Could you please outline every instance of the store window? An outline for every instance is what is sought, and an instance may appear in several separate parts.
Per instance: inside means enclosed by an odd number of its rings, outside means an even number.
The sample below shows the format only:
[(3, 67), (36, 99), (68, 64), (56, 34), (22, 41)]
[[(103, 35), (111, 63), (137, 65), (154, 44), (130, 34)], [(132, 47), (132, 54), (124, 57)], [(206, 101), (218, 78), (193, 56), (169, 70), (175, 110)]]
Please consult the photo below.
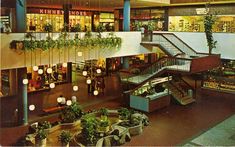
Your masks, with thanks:
[[(169, 31), (190, 32), (204, 32), (204, 24), (203, 19), (204, 21), (204, 16), (170, 16), (169, 19), (169, 26), (168, 24)], [(229, 33), (235, 32), (235, 15), (218, 15), (216, 21), (216, 22), (213, 28), (213, 32), (231, 32)]]
[(114, 31), (114, 14), (112, 13), (100, 13), (99, 23), (100, 22), (104, 27), (105, 25), (105, 29), (108, 31)]

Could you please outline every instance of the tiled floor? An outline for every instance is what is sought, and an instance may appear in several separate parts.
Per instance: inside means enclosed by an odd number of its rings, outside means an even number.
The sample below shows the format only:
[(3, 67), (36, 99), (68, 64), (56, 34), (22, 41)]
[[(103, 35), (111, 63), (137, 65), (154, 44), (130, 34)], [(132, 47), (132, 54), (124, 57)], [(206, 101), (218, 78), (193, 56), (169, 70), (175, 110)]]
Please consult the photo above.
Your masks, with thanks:
[(197, 145), (204, 146), (234, 146), (235, 144), (235, 115), (234, 115), (220, 123), (194, 139), (193, 139), (184, 146), (193, 146)]
[[(125, 144), (125, 146), (157, 146), (163, 145), (168, 146), (183, 145), (189, 142), (193, 139), (231, 116), (235, 114), (235, 99), (233, 95), (228, 97), (205, 95), (201, 95), (201, 91), (197, 89), (196, 103), (190, 104), (192, 105), (183, 106), (173, 103), (169, 107), (156, 111), (147, 114), (150, 120), (150, 125), (144, 128), (143, 134), (136, 136), (132, 137), (131, 141)], [(113, 92), (111, 87), (116, 87), (120, 84), (111, 78), (106, 81), (107, 90), (104, 96), (102, 96), (95, 101), (93, 100), (91, 104), (85, 106), (85, 111), (89, 110), (98, 109), (102, 107), (106, 107), (112, 109), (121, 107), (127, 105), (124, 100), (119, 97), (110, 100), (102, 101), (106, 97), (106, 93), (111, 98), (114, 92)], [(15, 142), (27, 132), (27, 126), (17, 126), (19, 127), (7, 128), (1, 128), (0, 135), (0, 145), (10, 145), (15, 144)], [(57, 118), (48, 116), (47, 120), (52, 120)], [(202, 142), (195, 142), (194, 146)], [(229, 136), (224, 136), (225, 138), (229, 138)], [(230, 137), (234, 138), (231, 133)], [(232, 126), (234, 122), (230, 122)], [(83, 100), (82, 102), (85, 102), (85, 98)], [(223, 137), (221, 134), (220, 136), (222, 139)]]

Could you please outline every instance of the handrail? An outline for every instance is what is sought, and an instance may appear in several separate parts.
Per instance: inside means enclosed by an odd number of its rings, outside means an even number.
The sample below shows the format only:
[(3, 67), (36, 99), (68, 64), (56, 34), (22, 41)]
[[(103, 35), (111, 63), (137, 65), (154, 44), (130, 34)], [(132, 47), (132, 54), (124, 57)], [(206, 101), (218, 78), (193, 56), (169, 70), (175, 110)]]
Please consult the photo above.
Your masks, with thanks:
[(183, 51), (172, 42), (167, 38), (163, 35), (162, 34), (160, 35), (164, 38), (176, 48), (182, 53), (185, 53)]
[(192, 51), (197, 54), (198, 54), (195, 50), (186, 43), (181, 39), (173, 33), (169, 33), (168, 36), (169, 34), (174, 36), (175, 37), (180, 41)]

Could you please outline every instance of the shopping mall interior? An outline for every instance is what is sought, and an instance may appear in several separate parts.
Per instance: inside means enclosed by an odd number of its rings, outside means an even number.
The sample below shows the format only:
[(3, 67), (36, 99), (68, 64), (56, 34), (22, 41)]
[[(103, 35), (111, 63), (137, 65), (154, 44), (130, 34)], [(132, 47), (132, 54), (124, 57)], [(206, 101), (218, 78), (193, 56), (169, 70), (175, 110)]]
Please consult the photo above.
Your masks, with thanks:
[(1, 30), (0, 55), (0, 146), (142, 146), (235, 146), (235, 4), (235, 0), (1, 0), (1, 14), (0, 26)]

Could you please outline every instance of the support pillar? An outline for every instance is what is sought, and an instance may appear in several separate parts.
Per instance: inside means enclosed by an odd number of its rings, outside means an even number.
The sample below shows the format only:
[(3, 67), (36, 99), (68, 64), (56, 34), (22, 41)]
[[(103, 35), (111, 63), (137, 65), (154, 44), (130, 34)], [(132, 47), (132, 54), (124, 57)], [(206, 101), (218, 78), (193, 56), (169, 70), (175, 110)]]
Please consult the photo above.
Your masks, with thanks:
[(16, 32), (21, 33), (27, 32), (26, 31), (26, 0), (16, 0)]
[(123, 20), (123, 30), (126, 31), (130, 31), (130, 0), (124, 0), (123, 15), (124, 19)]
[(23, 99), (23, 124), (26, 125), (28, 124), (28, 103), (27, 88), (27, 84), (24, 84), (23, 86), (23, 90), (22, 94), (24, 95), (22, 95)]
[(123, 67), (124, 69), (128, 69), (129, 67), (129, 57), (123, 57)]
[(64, 24), (67, 24), (64, 29), (68, 32), (69, 30), (69, 12), (71, 8), (72, 10), (72, 5), (70, 4), (65, 4), (63, 5), (64, 17)]

